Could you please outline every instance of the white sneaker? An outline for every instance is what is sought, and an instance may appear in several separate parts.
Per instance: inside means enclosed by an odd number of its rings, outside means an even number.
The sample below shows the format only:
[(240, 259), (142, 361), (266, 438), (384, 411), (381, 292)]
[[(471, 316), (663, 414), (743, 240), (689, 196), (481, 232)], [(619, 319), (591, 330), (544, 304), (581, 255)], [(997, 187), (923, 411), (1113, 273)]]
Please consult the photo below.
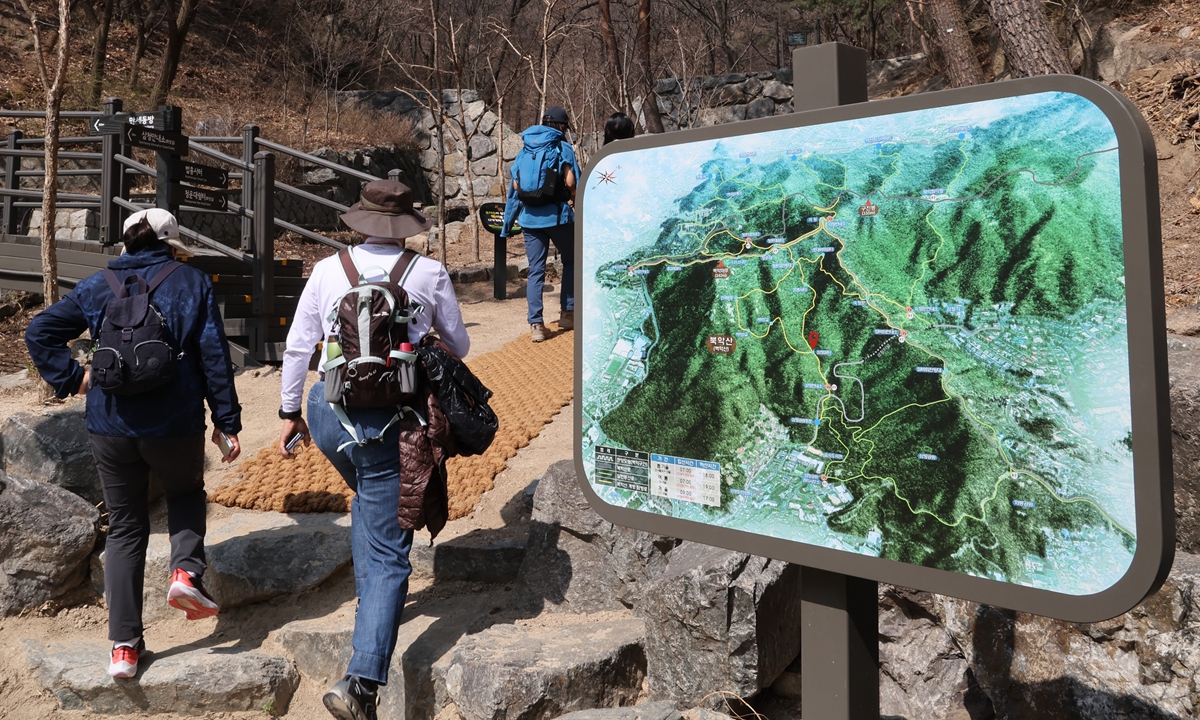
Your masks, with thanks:
[(199, 577), (193, 577), (185, 570), (178, 568), (173, 572), (171, 585), (168, 594), (168, 604), (172, 607), (184, 611), (188, 620), (197, 620), (217, 615), (219, 611), (218, 605), (204, 589)]

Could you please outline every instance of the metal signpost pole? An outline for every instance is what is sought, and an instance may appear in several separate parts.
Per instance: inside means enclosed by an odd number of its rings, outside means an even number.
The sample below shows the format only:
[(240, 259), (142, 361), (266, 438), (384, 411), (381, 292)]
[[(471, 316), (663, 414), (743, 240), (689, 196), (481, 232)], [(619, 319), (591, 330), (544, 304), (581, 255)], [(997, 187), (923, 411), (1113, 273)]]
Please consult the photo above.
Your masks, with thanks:
[[(253, 211), (257, 209), (254, 203), (255, 199), (254, 186), (254, 172), (251, 168), (255, 165), (256, 142), (260, 131), (258, 125), (248, 124), (242, 128), (242, 161), (247, 167), (242, 168), (242, 189), (240, 202), (243, 207)], [(241, 221), (242, 241), (241, 248), (243, 252), (251, 252), (253, 248), (253, 222), (248, 216), (243, 216)]]
[[(114, 244), (120, 240), (122, 223), (121, 210), (113, 201), (113, 197), (120, 195), (121, 180), (125, 167), (114, 160), (121, 148), (121, 134), (103, 134), (102, 141), (102, 161), (100, 199), (100, 241), (105, 244)], [(123, 101), (118, 98), (106, 98), (103, 108), (106, 117), (123, 111)]]
[[(6, 234), (13, 235), (17, 234), (19, 214), (15, 205), (16, 198), (12, 195), (6, 195), (3, 199), (3, 230)], [(16, 174), (20, 167), (20, 158), (12, 155), (5, 156), (5, 189), (19, 189), (19, 179)], [(11, 130), (8, 135), (8, 149), (17, 150), (23, 134), (21, 130)]]
[[(180, 178), (179, 166), (180, 160), (178, 155), (160, 150), (158, 152), (156, 186), (156, 206), (178, 215), (178, 207), (174, 200), (172, 185), (178, 182)], [(175, 133), (181, 132), (182, 126), (182, 109), (177, 106), (160, 106), (159, 111), (163, 116), (164, 130)]]
[[(879, 720), (878, 582), (803, 566), (801, 573), (801, 649), (802, 695), (806, 714), (826, 720)], [(797, 112), (867, 101), (866, 54), (864, 50), (839, 43), (827, 43), (793, 50), (794, 107)]]

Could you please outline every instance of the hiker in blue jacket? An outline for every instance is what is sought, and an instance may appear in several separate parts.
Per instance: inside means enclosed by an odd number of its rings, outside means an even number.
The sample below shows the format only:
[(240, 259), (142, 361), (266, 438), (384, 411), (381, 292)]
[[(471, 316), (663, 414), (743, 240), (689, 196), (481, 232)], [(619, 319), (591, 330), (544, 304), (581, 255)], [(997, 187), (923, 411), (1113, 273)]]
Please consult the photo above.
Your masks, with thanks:
[(563, 136), (569, 125), (567, 115), (562, 107), (552, 107), (545, 112), (540, 125), (532, 126), (522, 133), (523, 147), (516, 156), (511, 169), (513, 181), (508, 193), (501, 237), (507, 237), (515, 220), (523, 229), (526, 253), (529, 263), (527, 289), (528, 318), (533, 343), (547, 339), (543, 315), (543, 292), (546, 261), (550, 242), (557, 248), (563, 264), (560, 299), (561, 309), (558, 325), (561, 330), (572, 330), (574, 326), (574, 200), (577, 181), (582, 175), (574, 150)]
[[(82, 280), (72, 292), (33, 318), (25, 333), (26, 344), (37, 370), (59, 398), (85, 392), (87, 425), (109, 519), (105, 550), (105, 593), (109, 611), (109, 638), (115, 642), (108, 674), (122, 679), (136, 676), (139, 654), (144, 652), (142, 616), (144, 565), (149, 536), (148, 483), (152, 472), (167, 497), (172, 576), (167, 602), (192, 620), (216, 615), (219, 608), (200, 583), (205, 570), (206, 494), (203, 486), (205, 401), (212, 411), (213, 443), (226, 445), (223, 460), (230, 463), (240, 452), (241, 412), (223, 323), (208, 275), (174, 260), (172, 245), (180, 247), (177, 221), (167, 210), (149, 209), (129, 217), (122, 239), (127, 253), (109, 262), (108, 269)], [(150, 390), (130, 383), (121, 393), (97, 386), (101, 371), (96, 359), (87, 370), (73, 358), (67, 344), (88, 330), (94, 344), (102, 347), (101, 327), (117, 288), (139, 286), (146, 282), (150, 301), (164, 321), (167, 352), (176, 358), (173, 373), (164, 371)], [(123, 324), (115, 334), (128, 332)]]

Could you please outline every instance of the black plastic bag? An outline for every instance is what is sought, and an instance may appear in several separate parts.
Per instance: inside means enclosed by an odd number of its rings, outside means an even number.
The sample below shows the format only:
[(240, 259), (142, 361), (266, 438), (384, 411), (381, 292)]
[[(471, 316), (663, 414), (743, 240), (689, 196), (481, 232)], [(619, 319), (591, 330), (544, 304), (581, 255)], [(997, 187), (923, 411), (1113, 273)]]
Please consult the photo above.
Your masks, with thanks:
[(493, 393), (480, 382), (462, 361), (446, 349), (442, 343), (427, 337), (416, 350), (432, 389), (450, 425), (457, 447), (457, 454), (466, 456), (482, 454), (491, 444), (498, 429), (498, 418), (488, 404)]

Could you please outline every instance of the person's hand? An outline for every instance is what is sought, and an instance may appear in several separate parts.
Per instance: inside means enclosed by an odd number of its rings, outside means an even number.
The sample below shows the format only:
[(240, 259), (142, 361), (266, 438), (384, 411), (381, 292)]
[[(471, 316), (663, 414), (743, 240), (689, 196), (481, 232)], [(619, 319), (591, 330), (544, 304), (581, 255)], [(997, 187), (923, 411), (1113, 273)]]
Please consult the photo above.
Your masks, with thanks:
[(305, 420), (301, 418), (293, 420), (284, 420), (279, 443), (280, 456), (291, 460), (295, 455), (287, 451), (286, 447), (288, 440), (298, 433), (303, 435), (302, 443), (307, 447), (311, 442), (311, 437)]
[(76, 394), (86, 394), (90, 387), (90, 369), (85, 369), (85, 374), (79, 387)]
[[(226, 433), (231, 449), (230, 453), (222, 457), (222, 463), (229, 463), (236, 459), (240, 454), (240, 443), (237, 434)], [(220, 440), (221, 430), (214, 428), (211, 438), (211, 442), (215, 445), (220, 446)]]

